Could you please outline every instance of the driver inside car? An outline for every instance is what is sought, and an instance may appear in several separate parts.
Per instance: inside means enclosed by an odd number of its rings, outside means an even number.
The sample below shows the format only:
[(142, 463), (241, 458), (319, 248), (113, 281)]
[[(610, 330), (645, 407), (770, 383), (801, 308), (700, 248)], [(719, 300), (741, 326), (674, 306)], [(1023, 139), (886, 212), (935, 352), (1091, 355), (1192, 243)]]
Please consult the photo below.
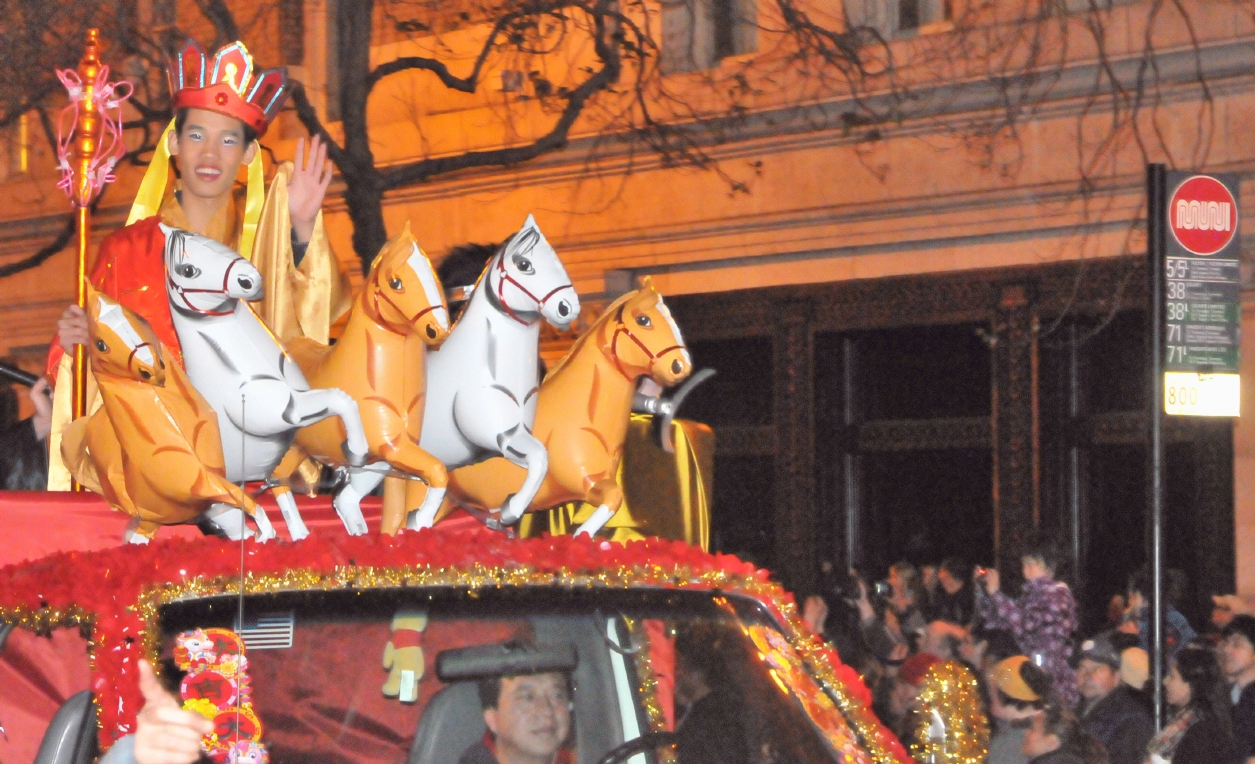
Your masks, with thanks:
[(484, 720), (488, 730), (483, 740), (467, 749), (459, 759), (459, 764), (573, 764), (570, 748), (565, 747), (571, 728), (571, 688), (569, 675), (559, 672), (526, 675), (489, 677), (479, 681), (479, 694)]

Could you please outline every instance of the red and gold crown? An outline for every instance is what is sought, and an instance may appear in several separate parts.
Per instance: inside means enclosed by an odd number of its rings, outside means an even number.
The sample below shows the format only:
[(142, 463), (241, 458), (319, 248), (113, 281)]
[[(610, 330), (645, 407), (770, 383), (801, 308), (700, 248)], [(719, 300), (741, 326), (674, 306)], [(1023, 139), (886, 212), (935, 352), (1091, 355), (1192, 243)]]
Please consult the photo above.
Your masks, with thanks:
[(261, 136), (280, 109), (289, 93), (284, 69), (270, 69), (254, 73), (252, 56), (242, 42), (236, 41), (221, 48), (210, 58), (194, 40), (188, 40), (168, 67), (174, 109), (197, 108), (209, 110), (239, 119), (251, 127)]

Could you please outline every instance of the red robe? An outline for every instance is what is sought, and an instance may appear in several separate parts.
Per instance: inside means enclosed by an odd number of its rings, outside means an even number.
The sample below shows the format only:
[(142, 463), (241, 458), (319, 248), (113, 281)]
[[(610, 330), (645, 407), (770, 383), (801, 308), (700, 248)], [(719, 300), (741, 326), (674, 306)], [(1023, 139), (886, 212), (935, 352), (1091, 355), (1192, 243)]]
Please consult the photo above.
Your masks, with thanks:
[[(172, 320), (166, 289), (166, 277), (164, 259), (165, 237), (160, 228), (161, 218), (155, 215), (115, 231), (103, 240), (89, 279), (97, 290), (137, 313), (148, 321), (161, 341), (173, 355), (176, 362), (182, 365), (181, 348)], [(63, 353), (58, 336), (51, 344), (47, 368), (49, 377), (54, 379)]]

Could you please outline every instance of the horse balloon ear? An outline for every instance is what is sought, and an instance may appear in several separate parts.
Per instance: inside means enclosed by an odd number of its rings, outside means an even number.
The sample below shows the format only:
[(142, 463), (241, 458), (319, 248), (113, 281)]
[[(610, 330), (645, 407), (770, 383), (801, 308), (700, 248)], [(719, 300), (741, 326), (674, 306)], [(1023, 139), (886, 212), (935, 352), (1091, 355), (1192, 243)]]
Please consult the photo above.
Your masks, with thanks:
[(368, 275), (372, 275), (376, 268), (391, 266), (393, 263), (406, 261), (417, 244), (410, 227), (408, 219), (399, 233), (383, 245), (372, 262)]
[(657, 295), (657, 291), (653, 284), (651, 276), (646, 275), (642, 280), (640, 289)]
[(103, 295), (89, 282), (86, 285), (86, 311), (90, 320), (95, 323), (98, 320), (101, 313), (112, 301)]
[(539, 230), (534, 218), (534, 215), (529, 213), (529, 214), (524, 224), (520, 230), (534, 229)]

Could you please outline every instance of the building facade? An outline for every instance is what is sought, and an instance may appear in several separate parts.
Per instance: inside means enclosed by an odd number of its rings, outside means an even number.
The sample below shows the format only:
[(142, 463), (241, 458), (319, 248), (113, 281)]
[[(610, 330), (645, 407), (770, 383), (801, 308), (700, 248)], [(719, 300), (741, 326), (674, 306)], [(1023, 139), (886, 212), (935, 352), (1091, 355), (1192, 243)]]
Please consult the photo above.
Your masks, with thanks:
[[(1095, 12), (1106, 29), (1103, 46), (1077, 44), (999, 134), (985, 132), (1003, 91), (974, 75), (962, 83), (914, 71), (911, 97), (930, 106), (869, 127), (848, 119), (853, 96), (839, 88), (811, 90), (793, 81), (755, 99), (734, 130), (704, 148), (719, 171), (676, 165), (648, 152), (614, 148), (589, 116), (563, 149), (513, 167), (461, 171), (388, 193), (383, 212), (390, 232), (407, 220), (433, 259), (461, 243), (500, 241), (533, 212), (592, 310), (647, 277), (666, 295), (699, 364), (720, 373), (690, 398), (684, 415), (711, 423), (717, 436), (713, 530), (716, 547), (762, 562), (798, 591), (811, 591), (848, 566), (878, 577), (896, 559), (932, 564), (949, 555), (1015, 570), (1021, 541), (1037, 527), (1058, 535), (1072, 555), (1088, 619), (1101, 619), (1106, 601), (1146, 559), (1147, 301), (1144, 212), (1145, 160), (1240, 175), (1243, 218), (1254, 211), (1255, 23), (1241, 4), (1190, 3), (1190, 17), (1151, 18), (1152, 2), (1110, 2)], [(1189, 573), (1194, 598), (1235, 590), (1255, 596), (1255, 423), (1241, 420), (1172, 419), (1167, 425), (1167, 561)], [(417, 72), (388, 80), (372, 95), (371, 124), (379, 164), (503, 145), (538, 112), (514, 112), (507, 130), (492, 94), (450, 94)], [(772, 3), (666, 0), (654, 8), (665, 77), (691, 98), (711, 82), (780, 59)], [(68, 249), (35, 269), (0, 280), (0, 353), (36, 366), (72, 289)], [(874, 27), (900, 55), (956, 33), (962, 3), (835, 0), (817, 5), (831, 23)], [(337, 130), (334, 2), (308, 0), (286, 16), (283, 53), (333, 131)], [(47, 176), (28, 168), (1, 184), (0, 266), (28, 254), (63, 224), (62, 202)], [(397, 9), (377, 16), (373, 62), (444, 47), (473, 49), (487, 22), (468, 17), (439, 35)], [(1137, 80), (1153, 22), (1155, 83), (1130, 118), (1111, 94)], [(138, 178), (131, 172), (110, 191), (97, 222), (102, 233), (121, 223)], [(350, 268), (352, 224), (338, 196), (326, 210), (332, 243)], [(1255, 285), (1243, 289), (1244, 371), (1255, 380)], [(278, 157), (289, 156), (301, 126), (288, 114), (265, 141)], [(1051, 35), (1086, 22), (1070, 1), (1050, 4)], [(16, 148), (31, 166), (52, 166), (47, 146), (28, 137)], [(506, 92), (528, 78), (504, 63), (486, 77)], [(545, 349), (551, 357), (570, 339), (554, 336)], [(1244, 411), (1255, 417), (1255, 399), (1244, 393)]]

